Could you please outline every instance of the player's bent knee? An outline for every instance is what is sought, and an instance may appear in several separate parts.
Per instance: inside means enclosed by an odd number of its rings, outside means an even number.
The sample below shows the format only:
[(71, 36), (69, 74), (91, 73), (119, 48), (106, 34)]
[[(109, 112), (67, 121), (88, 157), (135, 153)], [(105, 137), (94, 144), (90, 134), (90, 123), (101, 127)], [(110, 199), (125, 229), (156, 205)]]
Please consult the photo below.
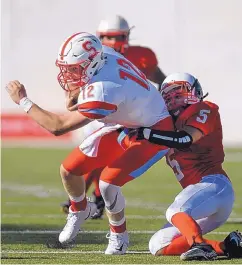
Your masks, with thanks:
[(161, 253), (162, 247), (159, 241), (155, 236), (157, 234), (154, 234), (151, 238), (149, 242), (149, 250), (152, 255), (157, 256), (158, 256), (158, 253)]
[(67, 177), (71, 175), (71, 173), (70, 172), (66, 170), (62, 164), (61, 163), (60, 170), (60, 174), (62, 178), (69, 178)]
[(152, 255), (157, 256), (161, 256), (162, 254), (162, 249), (169, 245), (171, 242), (173, 235), (170, 235), (173, 233), (168, 233), (170, 232), (166, 229), (162, 229), (158, 231), (151, 237), (151, 238), (149, 242), (149, 250)]
[(192, 209), (189, 204), (190, 203), (186, 204), (187, 203), (180, 204), (180, 202), (174, 201), (169, 207), (166, 212), (166, 218), (169, 223), (172, 224), (171, 219), (172, 221), (172, 218), (175, 214), (183, 212), (188, 214), (188, 215), (192, 216)]
[(166, 218), (169, 223), (171, 223), (171, 220), (174, 215), (179, 212), (180, 212), (180, 209), (175, 208), (172, 204), (166, 211)]
[(125, 200), (123, 194), (122, 196), (121, 188), (118, 186), (100, 180), (99, 183), (100, 190), (106, 206), (106, 210), (111, 213), (114, 214), (121, 212), (125, 207)]

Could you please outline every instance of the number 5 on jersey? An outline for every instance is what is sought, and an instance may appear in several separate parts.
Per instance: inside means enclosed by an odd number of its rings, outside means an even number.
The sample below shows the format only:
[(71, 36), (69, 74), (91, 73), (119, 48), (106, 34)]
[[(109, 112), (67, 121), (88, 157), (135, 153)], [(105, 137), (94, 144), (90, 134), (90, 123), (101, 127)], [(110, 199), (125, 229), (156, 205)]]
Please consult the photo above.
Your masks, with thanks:
[(80, 94), (83, 100), (93, 97), (94, 97), (93, 90), (94, 90), (94, 86), (90, 85), (91, 86), (85, 87), (80, 91)]
[(206, 115), (210, 113), (210, 110), (202, 109), (204, 110), (200, 110), (199, 115), (196, 119), (196, 121), (200, 122), (201, 123), (205, 123), (207, 121), (208, 115)]

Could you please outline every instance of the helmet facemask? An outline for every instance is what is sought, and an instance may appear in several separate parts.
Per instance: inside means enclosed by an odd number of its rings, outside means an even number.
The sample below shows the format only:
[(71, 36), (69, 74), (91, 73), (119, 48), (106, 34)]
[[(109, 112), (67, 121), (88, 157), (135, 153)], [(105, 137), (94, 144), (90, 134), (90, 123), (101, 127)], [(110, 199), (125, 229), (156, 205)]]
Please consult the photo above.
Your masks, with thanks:
[(180, 115), (181, 113), (188, 105), (193, 104), (200, 102), (203, 98), (203, 95), (201, 87), (197, 79), (195, 79), (194, 84), (191, 85), (189, 82), (183, 81), (173, 81), (168, 83), (164, 83), (162, 86), (161, 90), (161, 94), (164, 99), (167, 106), (168, 110), (171, 114), (171, 115), (176, 116)]
[(106, 32), (102, 33), (99, 33), (99, 37), (103, 45), (105, 45), (112, 48), (116, 51), (122, 54), (124, 54), (128, 48), (129, 44), (129, 32)]
[(80, 65), (82, 64), (74, 64), (70, 65), (64, 64), (60, 64), (57, 60), (56, 65), (59, 67), (60, 71), (57, 77), (57, 79), (60, 85), (64, 90), (69, 91), (74, 90), (81, 87), (87, 83), (85, 72), (85, 68)]
[[(71, 91), (76, 89), (81, 88), (87, 84), (98, 69), (100, 69), (104, 63), (98, 63), (91, 59), (89, 59), (76, 64), (66, 64), (56, 61), (56, 66), (60, 68), (60, 72), (57, 77), (59, 83), (62, 88), (66, 91)], [(103, 61), (103, 56), (99, 54), (94, 55), (97, 56), (101, 56), (101, 60)]]

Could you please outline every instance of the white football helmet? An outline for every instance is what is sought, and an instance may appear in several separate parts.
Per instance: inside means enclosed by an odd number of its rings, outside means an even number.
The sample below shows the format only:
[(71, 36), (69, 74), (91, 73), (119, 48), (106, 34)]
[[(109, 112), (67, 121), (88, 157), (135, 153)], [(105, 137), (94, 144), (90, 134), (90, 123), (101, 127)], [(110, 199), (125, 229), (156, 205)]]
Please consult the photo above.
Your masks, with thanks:
[(82, 87), (88, 83), (92, 77), (104, 64), (103, 52), (102, 45), (99, 39), (95, 36), (91, 34), (84, 32), (79, 32), (72, 35), (65, 40), (61, 46), (59, 50), (58, 57), (55, 64), (59, 67), (60, 71), (57, 78), (62, 88), (67, 91), (73, 90)]
[(129, 27), (128, 23), (122, 16), (116, 15), (114, 16), (108, 17), (107, 19), (101, 20), (97, 30), (97, 36), (101, 39), (102, 43), (103, 44), (112, 48), (121, 53), (124, 53), (125, 51), (128, 47), (129, 36), (131, 28)]
[(202, 101), (205, 96), (203, 96), (203, 91), (201, 86), (197, 78), (192, 75), (188, 73), (175, 73), (166, 77), (161, 86), (160, 92), (165, 101), (169, 111), (176, 116), (180, 114), (181, 110), (187, 107), (187, 105), (194, 104)]

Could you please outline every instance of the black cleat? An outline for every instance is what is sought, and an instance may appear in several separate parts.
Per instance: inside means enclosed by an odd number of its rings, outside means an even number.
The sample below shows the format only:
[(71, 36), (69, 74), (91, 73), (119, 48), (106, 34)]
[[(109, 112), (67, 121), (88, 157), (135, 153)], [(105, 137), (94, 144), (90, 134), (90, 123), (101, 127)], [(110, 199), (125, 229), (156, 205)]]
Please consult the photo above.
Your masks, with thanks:
[(212, 246), (205, 243), (199, 243), (201, 244), (195, 243), (194, 243), (190, 249), (186, 252), (182, 254), (181, 253), (180, 259), (184, 261), (197, 260), (213, 260), (217, 258), (217, 254), (213, 248), (212, 247)]
[(242, 258), (242, 236), (240, 232), (238, 231), (233, 231), (224, 239), (225, 249), (225, 254), (230, 258)]
[[(91, 218), (92, 219), (102, 219), (104, 213), (105, 205), (104, 201), (102, 197), (103, 196), (95, 196), (95, 193), (93, 193), (93, 195), (94, 199), (92, 200), (97, 206), (97, 210), (93, 215)], [(60, 204), (61, 210), (63, 213), (68, 215), (69, 211), (69, 207), (71, 206), (70, 200), (68, 200)]]
[[(102, 219), (104, 213), (105, 205), (104, 201), (102, 196), (96, 196), (94, 192), (93, 193), (93, 198), (95, 199), (91, 200), (97, 205), (97, 210), (93, 215), (91, 218), (92, 219)], [(71, 205), (71, 203), (69, 199), (68, 200), (60, 204), (61, 210), (64, 214), (69, 214), (69, 208)]]
[(71, 203), (69, 199), (63, 203), (60, 204), (61, 208), (61, 211), (65, 214), (69, 214), (69, 208), (71, 205)]
[(96, 196), (94, 192), (93, 194), (94, 198), (94, 201), (97, 206), (97, 211), (95, 212), (91, 218), (92, 219), (102, 219), (104, 213), (105, 205), (104, 201), (102, 196)]

